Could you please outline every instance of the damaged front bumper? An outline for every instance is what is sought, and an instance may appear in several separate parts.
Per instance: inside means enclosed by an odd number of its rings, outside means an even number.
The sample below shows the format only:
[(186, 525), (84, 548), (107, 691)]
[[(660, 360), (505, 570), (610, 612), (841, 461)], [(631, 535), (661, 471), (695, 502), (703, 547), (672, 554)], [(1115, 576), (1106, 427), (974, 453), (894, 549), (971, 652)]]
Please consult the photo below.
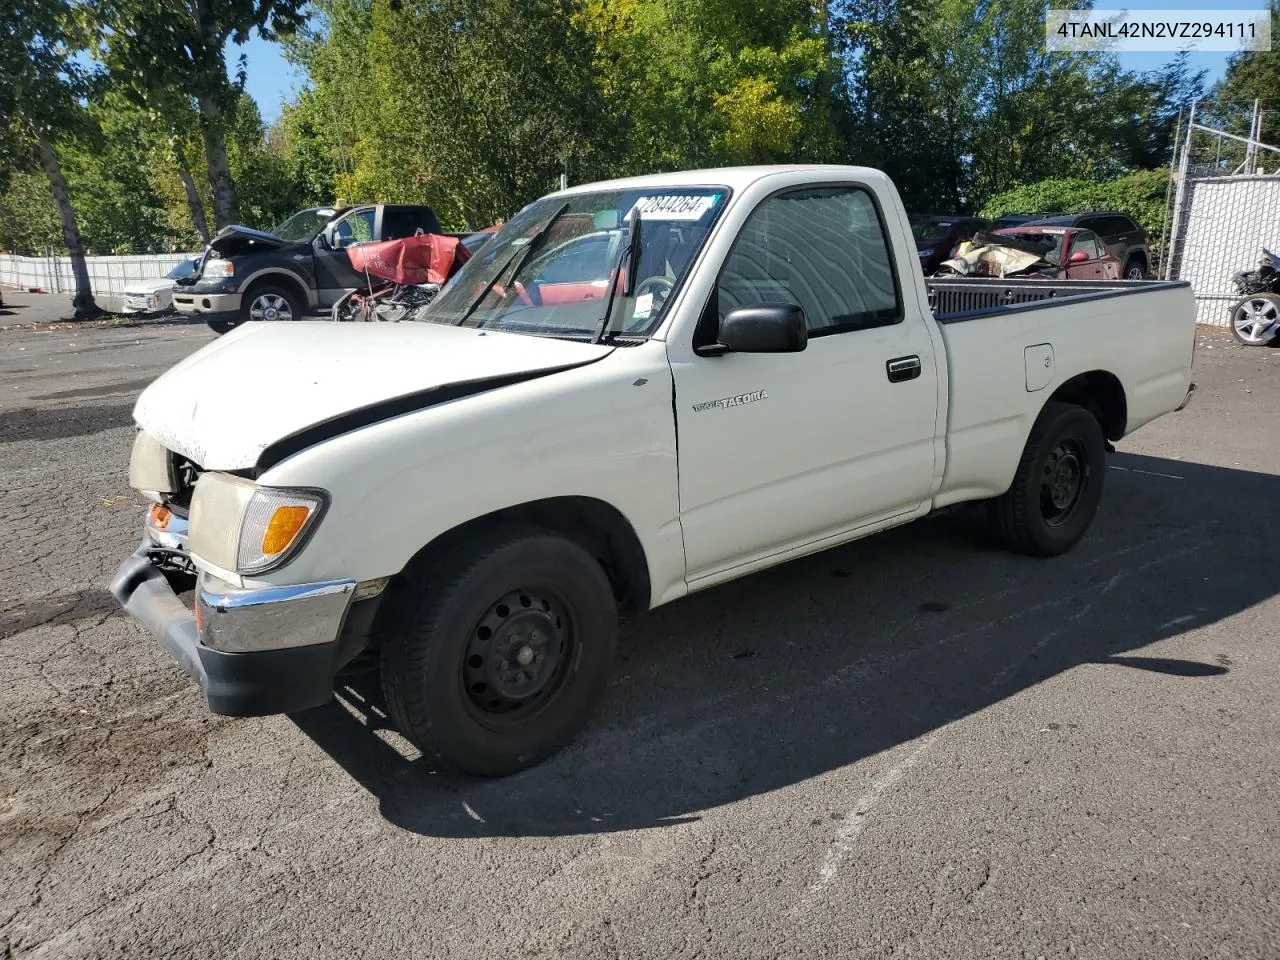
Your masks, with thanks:
[(109, 588), (118, 603), (153, 634), (187, 674), (198, 682), (211, 712), (229, 716), (252, 716), (294, 712), (323, 704), (331, 698), (336, 673), (365, 646), (373, 600), (354, 601), (357, 582), (341, 580), (290, 586), (238, 588), (203, 572), (196, 575), (192, 609), (183, 602), (173, 582), (183, 577), (184, 539), (176, 529), (157, 531), (149, 523), (142, 544), (118, 569)]

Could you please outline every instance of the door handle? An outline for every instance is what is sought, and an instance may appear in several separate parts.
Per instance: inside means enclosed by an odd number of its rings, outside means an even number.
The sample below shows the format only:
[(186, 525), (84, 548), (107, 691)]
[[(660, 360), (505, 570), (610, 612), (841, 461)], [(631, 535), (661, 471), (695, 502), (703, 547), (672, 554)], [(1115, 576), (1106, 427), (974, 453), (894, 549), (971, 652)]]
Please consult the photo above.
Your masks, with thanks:
[(887, 377), (890, 382), (901, 382), (911, 380), (920, 376), (922, 368), (920, 357), (916, 355), (892, 359), (886, 362)]

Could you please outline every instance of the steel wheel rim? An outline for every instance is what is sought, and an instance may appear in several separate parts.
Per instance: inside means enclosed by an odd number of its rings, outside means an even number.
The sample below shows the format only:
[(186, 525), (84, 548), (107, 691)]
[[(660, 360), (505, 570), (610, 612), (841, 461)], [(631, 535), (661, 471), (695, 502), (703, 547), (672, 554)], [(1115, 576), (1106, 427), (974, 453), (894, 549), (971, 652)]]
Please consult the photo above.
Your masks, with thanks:
[(252, 301), (249, 312), (250, 318), (257, 321), (289, 321), (293, 319), (293, 312), (291, 306), (285, 297), (275, 294), (261, 294)]
[(577, 650), (577, 629), (566, 602), (548, 588), (521, 588), (507, 592), (492, 603), (471, 628), (462, 660), (461, 680), (466, 706), (471, 715), (486, 726), (508, 728), (519, 725), (545, 710), (563, 689)]
[(1068, 521), (1082, 499), (1089, 475), (1087, 460), (1082, 446), (1075, 439), (1067, 439), (1059, 443), (1049, 454), (1042, 471), (1040, 490), (1040, 505), (1042, 517), (1049, 526), (1060, 526)]
[(1237, 306), (1232, 319), (1237, 334), (1244, 340), (1250, 343), (1263, 343), (1263, 332), (1274, 324), (1280, 314), (1276, 304), (1266, 298), (1254, 297)]

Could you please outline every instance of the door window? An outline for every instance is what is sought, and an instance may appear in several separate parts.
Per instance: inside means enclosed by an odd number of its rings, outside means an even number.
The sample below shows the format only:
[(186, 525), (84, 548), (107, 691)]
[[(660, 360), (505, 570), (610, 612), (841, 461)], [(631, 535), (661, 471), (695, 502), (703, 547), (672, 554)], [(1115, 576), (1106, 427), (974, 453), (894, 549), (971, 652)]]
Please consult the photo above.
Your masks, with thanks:
[(336, 237), (339, 246), (347, 246), (357, 243), (367, 242), (373, 239), (374, 231), (375, 208), (365, 208), (354, 211), (341, 219), (336, 226)]
[(794, 190), (763, 201), (749, 216), (719, 276), (716, 293), (716, 310), (721, 320), (735, 308), (770, 302), (795, 303), (804, 309), (811, 336), (870, 328), (900, 322), (903, 314), (893, 263), (881, 217), (869, 192), (857, 186)]
[(1105, 254), (1105, 250), (1095, 234), (1089, 233), (1082, 233), (1075, 237), (1072, 244), (1072, 254), (1079, 251), (1087, 252), (1090, 260), (1101, 259)]

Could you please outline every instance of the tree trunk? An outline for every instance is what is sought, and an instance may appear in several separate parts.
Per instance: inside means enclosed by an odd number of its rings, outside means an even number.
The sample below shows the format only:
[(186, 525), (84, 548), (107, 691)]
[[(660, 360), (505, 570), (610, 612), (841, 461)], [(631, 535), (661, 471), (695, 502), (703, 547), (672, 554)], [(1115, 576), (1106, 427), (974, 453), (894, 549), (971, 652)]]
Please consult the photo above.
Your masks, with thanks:
[(210, 234), (205, 213), (204, 206), (190, 173), (182, 162), (178, 161), (177, 166), (178, 174), (184, 187), (191, 217), (195, 228), (200, 237), (203, 244), (207, 244), (210, 238)]
[(52, 194), (58, 209), (63, 231), (64, 242), (71, 260), (76, 287), (73, 303), (75, 320), (90, 319), (102, 312), (95, 303), (86, 263), (84, 250), (69, 192), (53, 144), (43, 132), (38, 132), (36, 136), (41, 162), (50, 182)]
[(220, 107), (214, 97), (206, 95), (199, 98), (202, 137), (207, 161), (208, 175), (213, 195), (215, 225), (219, 229), (234, 222), (236, 217), (235, 209), (236, 205), (235, 190), (227, 155)]

